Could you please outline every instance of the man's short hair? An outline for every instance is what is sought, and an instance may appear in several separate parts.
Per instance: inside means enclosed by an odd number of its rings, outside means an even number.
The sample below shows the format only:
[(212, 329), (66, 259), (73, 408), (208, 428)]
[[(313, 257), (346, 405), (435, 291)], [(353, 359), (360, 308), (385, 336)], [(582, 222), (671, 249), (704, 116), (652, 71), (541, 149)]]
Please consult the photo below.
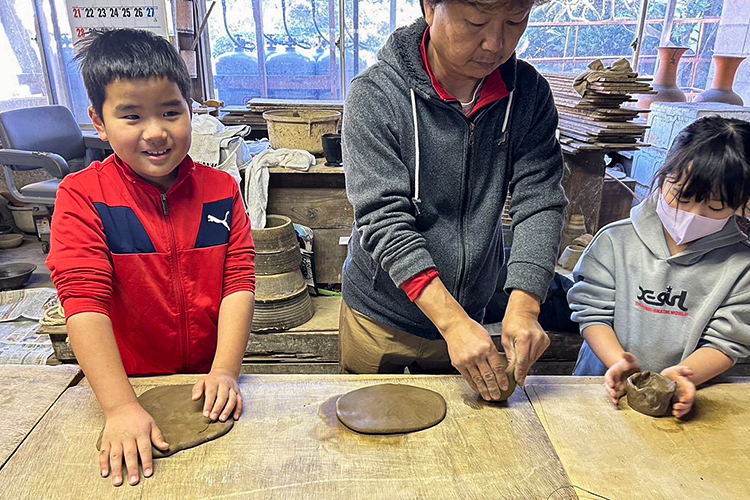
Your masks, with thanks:
[(146, 30), (128, 29), (96, 30), (76, 44), (77, 54), (76, 58), (80, 61), (81, 71), (88, 96), (98, 116), (102, 119), (102, 110), (106, 95), (107, 86), (116, 80), (127, 80), (157, 78), (166, 78), (177, 85), (186, 102), (190, 104), (190, 78), (185, 63), (173, 45), (166, 39)]
[(488, 10), (492, 10), (503, 7), (507, 7), (527, 9), (537, 5), (541, 5), (546, 3), (550, 0), (421, 0), (420, 5), (424, 16), (424, 3), (427, 2), (434, 7), (435, 6), (442, 3), (463, 3)]

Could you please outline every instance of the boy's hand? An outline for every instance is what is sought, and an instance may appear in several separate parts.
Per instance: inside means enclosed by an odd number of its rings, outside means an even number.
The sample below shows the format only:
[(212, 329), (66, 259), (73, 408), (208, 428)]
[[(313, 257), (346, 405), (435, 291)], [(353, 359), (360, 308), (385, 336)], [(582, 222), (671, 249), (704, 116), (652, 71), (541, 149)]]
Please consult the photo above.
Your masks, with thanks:
[(102, 477), (107, 477), (111, 471), (113, 484), (118, 487), (123, 483), (122, 472), (122, 462), (124, 457), (130, 484), (134, 485), (139, 483), (139, 469), (138, 460), (140, 455), (144, 476), (149, 478), (153, 472), (152, 457), (152, 443), (161, 450), (165, 451), (169, 448), (154, 420), (137, 402), (125, 404), (107, 412), (105, 425), (102, 437), (100, 456), (100, 469)]
[(693, 370), (688, 367), (678, 365), (664, 369), (661, 374), (677, 383), (677, 388), (673, 397), (672, 413), (675, 418), (680, 418), (686, 415), (692, 407), (696, 392), (695, 384), (688, 378), (693, 375)]
[(193, 401), (198, 401), (205, 392), (205, 399), (203, 412), (204, 416), (214, 421), (218, 419), (223, 422), (227, 420), (234, 410), (233, 419), (238, 420), (242, 412), (242, 399), (241, 392), (236, 379), (230, 372), (223, 370), (211, 370), (211, 372), (193, 386), (192, 397)]
[(625, 383), (628, 377), (641, 369), (638, 361), (632, 353), (625, 352), (620, 360), (611, 366), (605, 374), (605, 386), (610, 397), (612, 404), (617, 406), (621, 397), (625, 395)]

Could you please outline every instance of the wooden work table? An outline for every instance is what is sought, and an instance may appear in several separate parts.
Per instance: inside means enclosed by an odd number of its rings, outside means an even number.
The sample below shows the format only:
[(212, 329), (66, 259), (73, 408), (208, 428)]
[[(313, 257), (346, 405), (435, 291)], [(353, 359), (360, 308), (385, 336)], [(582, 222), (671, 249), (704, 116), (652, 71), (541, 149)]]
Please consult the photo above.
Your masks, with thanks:
[[(521, 499), (576, 499), (565, 473), (527, 397), (519, 390), (506, 405), (490, 405), (479, 401), (459, 377), (448, 376), (373, 376), (249, 375), (240, 379), (246, 410), (229, 434), (218, 440), (156, 462), (154, 476), (133, 487), (125, 485), (114, 491), (110, 479), (99, 478), (95, 443), (104, 420), (90, 388), (84, 385), (67, 390), (0, 472), (0, 497), (17, 499), (150, 498), (357, 499)], [(444, 396), (448, 405), (447, 418), (434, 428), (412, 434), (378, 437), (359, 435), (344, 428), (335, 417), (334, 404), (338, 395), (370, 384), (390, 381), (411, 384), (435, 390)], [(138, 393), (156, 385), (196, 382), (195, 375), (134, 380)]]
[[(726, 500), (750, 497), (750, 423), (750, 378), (729, 379), (730, 383), (715, 384), (698, 390), (692, 416), (684, 421), (670, 417), (654, 418), (643, 415), (629, 408), (625, 399), (618, 410), (609, 403), (600, 377), (530, 377), (526, 386), (526, 391), (572, 483), (610, 499), (674, 499), (678, 498)], [(577, 490), (580, 499), (595, 499), (600, 498)]]
[[(77, 366), (55, 366), (0, 365), (0, 468), (5, 463), (68, 386), (77, 382), (82, 372)], [(0, 498), (11, 498), (1, 494)]]
[[(609, 499), (745, 499), (750, 488), (749, 466), (750, 379), (736, 379), (699, 390), (693, 417), (683, 422), (670, 417), (656, 419), (636, 413), (625, 404), (617, 411), (606, 399), (602, 378), (532, 376), (505, 404), (482, 403), (458, 376), (256, 375), (245, 375), (240, 379), (246, 410), (228, 436), (156, 462), (155, 476), (134, 487), (126, 485), (114, 490), (110, 480), (98, 477), (95, 443), (104, 420), (86, 380), (64, 392), (0, 471), (0, 498), (172, 498), (397, 499), (401, 498), (478, 499), (598, 499), (579, 487)], [(448, 405), (447, 418), (434, 428), (411, 434), (379, 437), (356, 434), (340, 425), (333, 411), (336, 397), (355, 388), (383, 382), (407, 383), (435, 390), (444, 396)], [(157, 385), (194, 383), (198, 376), (179, 376), (131, 379), (137, 394)]]

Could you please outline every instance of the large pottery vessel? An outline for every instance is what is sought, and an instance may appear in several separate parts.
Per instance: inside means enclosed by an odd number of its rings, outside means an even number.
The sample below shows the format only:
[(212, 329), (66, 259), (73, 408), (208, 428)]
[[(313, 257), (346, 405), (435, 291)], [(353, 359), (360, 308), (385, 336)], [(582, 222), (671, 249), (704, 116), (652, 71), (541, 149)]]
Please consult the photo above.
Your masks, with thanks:
[(744, 104), (743, 100), (738, 94), (733, 91), (734, 82), (738, 68), (746, 57), (740, 56), (714, 55), (715, 69), (714, 79), (710, 89), (703, 92), (696, 98), (695, 102), (720, 102), (729, 104), (740, 105)]
[(658, 67), (652, 85), (657, 94), (643, 95), (637, 102), (636, 107), (643, 109), (650, 109), (652, 102), (685, 102), (686, 98), (685, 94), (677, 85), (677, 73), (680, 60), (683, 55), (688, 49), (687, 47), (658, 47)]

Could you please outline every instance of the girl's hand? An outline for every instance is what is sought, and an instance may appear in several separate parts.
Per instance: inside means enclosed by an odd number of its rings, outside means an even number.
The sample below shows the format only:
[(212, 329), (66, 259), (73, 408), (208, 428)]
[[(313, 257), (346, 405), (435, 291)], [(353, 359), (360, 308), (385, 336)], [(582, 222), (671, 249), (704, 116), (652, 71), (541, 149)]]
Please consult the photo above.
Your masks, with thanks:
[(693, 405), (696, 392), (695, 384), (688, 378), (693, 375), (693, 370), (688, 367), (678, 365), (664, 369), (660, 374), (676, 382), (677, 388), (673, 397), (672, 413), (674, 417), (681, 418), (689, 412)]
[(192, 397), (193, 401), (197, 401), (205, 394), (204, 410), (203, 411), (204, 416), (214, 421), (218, 419), (223, 422), (230, 418), (234, 409), (233, 418), (238, 420), (242, 412), (242, 399), (241, 392), (235, 377), (227, 371), (221, 370), (213, 370), (193, 386)]
[(605, 385), (608, 394), (613, 405), (617, 406), (621, 397), (625, 395), (625, 382), (630, 375), (640, 371), (640, 364), (633, 354), (625, 352), (620, 360), (611, 366), (605, 374)]

